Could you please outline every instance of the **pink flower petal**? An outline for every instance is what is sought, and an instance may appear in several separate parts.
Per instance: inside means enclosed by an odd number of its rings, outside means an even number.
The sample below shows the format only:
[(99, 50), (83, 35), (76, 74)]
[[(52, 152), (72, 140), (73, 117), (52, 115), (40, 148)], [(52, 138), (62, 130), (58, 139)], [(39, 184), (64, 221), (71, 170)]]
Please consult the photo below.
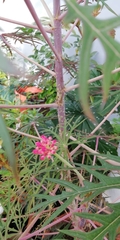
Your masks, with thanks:
[(35, 143), (36, 147), (33, 151), (33, 154), (37, 154), (40, 155), (40, 160), (44, 160), (46, 158), (50, 159), (52, 155), (54, 155), (56, 152), (58, 148), (56, 145), (57, 141), (52, 139), (52, 137), (46, 137), (45, 135), (41, 135), (41, 137), (40, 141)]

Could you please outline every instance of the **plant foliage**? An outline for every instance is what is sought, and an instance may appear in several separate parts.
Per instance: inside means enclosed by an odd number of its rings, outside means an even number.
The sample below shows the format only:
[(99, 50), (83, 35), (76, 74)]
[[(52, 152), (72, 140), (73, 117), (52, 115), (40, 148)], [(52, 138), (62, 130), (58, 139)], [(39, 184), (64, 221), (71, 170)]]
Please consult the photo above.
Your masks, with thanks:
[[(27, 25), (23, 23), (23, 27), (17, 27), (14, 33), (4, 33), (0, 35), (1, 45), (5, 52), (13, 56), (12, 50), (16, 50), (10, 43), (11, 39), (22, 44), (26, 43), (32, 45), (32, 54), (28, 57), (24, 56), (24, 64), (26, 68), (26, 73), (23, 77), (15, 66), (0, 52), (0, 106), (1, 110), (0, 121), (0, 207), (3, 206), (4, 210), (0, 217), (0, 239), (17, 239), (21, 240), (32, 239), (43, 239), (47, 240), (54, 239), (81, 239), (101, 240), (106, 239), (114, 240), (119, 232), (120, 215), (119, 210), (120, 204), (106, 204), (107, 198), (102, 197), (105, 190), (120, 189), (120, 177), (110, 177), (109, 173), (120, 170), (120, 161), (117, 151), (119, 140), (119, 119), (111, 123), (108, 119), (111, 112), (120, 113), (120, 73), (119, 64), (120, 52), (119, 43), (114, 40), (116, 27), (120, 25), (120, 19), (104, 0), (97, 0), (85, 1), (83, 6), (74, 0), (66, 0), (66, 5), (60, 6), (60, 1), (53, 1), (54, 18), (44, 0), (42, 2), (50, 18), (39, 19), (30, 1), (25, 0), (26, 5), (35, 21), (35, 25)], [(96, 38), (100, 40), (106, 52), (106, 63), (99, 67), (94, 58), (95, 53), (90, 53), (93, 42)], [(102, 9), (105, 6), (115, 17), (108, 20), (100, 20), (96, 18)], [(37, 86), (41, 90), (37, 92), (25, 92), (26, 88), (35, 90)], [(79, 95), (76, 89), (79, 82)], [(17, 186), (12, 170), (18, 182)], [(115, 67), (114, 74), (110, 73)], [(74, 82), (73, 86), (68, 86), (72, 82)], [(100, 108), (103, 101), (104, 108)], [(72, 41), (66, 40), (69, 36)], [(64, 21), (65, 12), (68, 11)], [(98, 123), (93, 122), (94, 117)], [(10, 136), (6, 128), (10, 130)], [(19, 174), (16, 168), (19, 167)]]
[(98, 221), (99, 221), (100, 225), (100, 227), (88, 233), (84, 233), (79, 231), (67, 230), (61, 230), (61, 232), (69, 236), (71, 236), (75, 238), (78, 238), (82, 240), (88, 240), (86, 239), (95, 240), (103, 240), (105, 236), (110, 240), (114, 240), (116, 239), (117, 231), (119, 225), (120, 219), (119, 209), (120, 207), (120, 203), (115, 203), (117, 204), (108, 204), (108, 207), (110, 207), (112, 211), (112, 213), (108, 215), (104, 215), (87, 213), (75, 213), (75, 215), (81, 217), (79, 218), (91, 219), (93, 222)]
[(119, 43), (109, 36), (109, 31), (114, 28), (119, 26), (120, 18), (120, 17), (116, 17), (106, 20), (99, 20), (93, 17), (92, 14), (94, 7), (92, 6), (79, 6), (74, 0), (68, 1), (70, 0), (66, 0), (66, 1), (68, 8), (68, 13), (66, 17), (66, 23), (67, 23), (71, 22), (77, 18), (80, 18), (83, 24), (83, 31), (84, 33), (82, 43), (82, 48), (80, 54), (80, 60), (78, 76), (78, 81), (80, 85), (79, 92), (79, 97), (84, 110), (87, 116), (93, 120), (94, 118), (92, 113), (89, 107), (88, 100), (88, 84), (89, 74), (90, 58), (90, 54), (93, 41), (95, 37), (99, 38), (103, 46), (106, 53), (106, 59), (105, 63), (103, 67), (104, 78), (103, 79), (103, 104), (105, 104), (108, 96), (111, 80), (111, 72), (114, 68), (116, 63), (119, 61), (120, 57), (120, 50), (119, 52), (120, 47)]

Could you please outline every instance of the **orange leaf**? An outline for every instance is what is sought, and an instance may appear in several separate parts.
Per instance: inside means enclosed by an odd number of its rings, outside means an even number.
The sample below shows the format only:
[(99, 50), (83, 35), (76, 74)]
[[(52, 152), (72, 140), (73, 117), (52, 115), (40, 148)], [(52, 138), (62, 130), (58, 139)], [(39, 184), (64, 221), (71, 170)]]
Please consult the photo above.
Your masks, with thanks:
[(21, 102), (25, 102), (26, 100), (26, 96), (25, 96), (21, 94), (19, 94), (15, 89), (15, 94), (17, 95), (16, 98), (20, 99)]
[(43, 90), (34, 86), (32, 87), (27, 87), (24, 92), (25, 92), (28, 93), (26, 92), (33, 93), (41, 93)]

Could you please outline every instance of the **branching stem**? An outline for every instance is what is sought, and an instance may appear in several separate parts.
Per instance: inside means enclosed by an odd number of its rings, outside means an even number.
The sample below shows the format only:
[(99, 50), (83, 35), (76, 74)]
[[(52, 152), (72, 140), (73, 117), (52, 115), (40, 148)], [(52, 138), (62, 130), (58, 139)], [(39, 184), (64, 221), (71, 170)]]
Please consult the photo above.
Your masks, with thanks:
[(57, 58), (58, 59), (60, 60), (60, 57), (57, 51), (57, 49), (55, 49), (55, 48), (51, 42), (49, 37), (48, 36), (41, 23), (33, 6), (32, 5), (31, 1), (29, 0), (24, 0), (28, 8), (36, 23), (36, 24), (38, 27), (40, 31), (44, 37), (50, 47)]
[(26, 56), (14, 47), (9, 43), (7, 42), (3, 35), (0, 36), (0, 37), (3, 42), (12, 49), (25, 59), (37, 66), (41, 69), (42, 69), (47, 72), (53, 76), (55, 76), (55, 73), (47, 68), (39, 64), (30, 58)]

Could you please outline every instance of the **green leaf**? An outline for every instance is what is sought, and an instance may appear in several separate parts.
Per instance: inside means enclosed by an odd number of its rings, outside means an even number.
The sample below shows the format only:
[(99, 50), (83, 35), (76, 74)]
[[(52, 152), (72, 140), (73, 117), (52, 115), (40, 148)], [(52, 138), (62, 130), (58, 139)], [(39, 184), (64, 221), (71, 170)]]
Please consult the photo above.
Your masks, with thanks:
[[(81, 106), (82, 105), (84, 109), (85, 113), (89, 115), (89, 118), (94, 119), (93, 114), (92, 114), (88, 104), (88, 82), (85, 81), (85, 79), (89, 80), (89, 71), (86, 71), (86, 69), (89, 69), (90, 63), (90, 58), (91, 42), (93, 41), (93, 37), (94, 37), (92, 33), (90, 28), (84, 28), (84, 35), (86, 36), (88, 33), (89, 37), (89, 42), (87, 38), (84, 38), (83, 43), (82, 41), (81, 57), (81, 59), (84, 54), (84, 59), (88, 59), (87, 60), (83, 65), (82, 63), (82, 69), (80, 66), (79, 69), (78, 75), (81, 80), (80, 85), (81, 83), (80, 87), (81, 85), (80, 89), (81, 89), (82, 86), (82, 91), (80, 90)], [(85, 93), (87, 97), (85, 99)], [(87, 48), (85, 52), (85, 50), (86, 46)], [(85, 105), (86, 107), (85, 109), (84, 107)]]
[(1, 115), (0, 116), (0, 137), (2, 138), (4, 147), (9, 161), (11, 167), (14, 175), (18, 184), (19, 181), (18, 173), (17, 169), (17, 165), (14, 151), (11, 139), (8, 131), (5, 125), (5, 123)]
[(43, 199), (45, 200), (46, 198), (46, 201), (40, 202), (42, 203), (36, 205), (36, 206), (31, 209), (31, 213), (33, 211), (39, 210), (37, 209), (41, 210), (42, 207), (47, 207), (48, 205), (53, 203), (59, 200), (64, 200), (62, 199), (68, 198), (72, 196), (75, 196), (75, 192), (72, 192), (72, 195), (71, 192), (64, 192), (63, 190), (62, 194), (55, 196), (51, 196), (43, 194), (35, 195), (37, 199), (38, 198), (39, 200), (39, 197), (42, 201)]
[(114, 12), (112, 8), (109, 8), (111, 7), (102, 0), (100, 1), (103, 3), (103, 7), (104, 6), (112, 13), (117, 16), (119, 16), (115, 13), (117, 12)]
[[(71, 203), (74, 199), (74, 196), (71, 197), (69, 197), (56, 211), (48, 218), (50, 219), (47, 219), (42, 227), (47, 225), (59, 215), (61, 214), (61, 211), (62, 213), (65, 209), (66, 211), (66, 209)], [(54, 195), (53, 198), (54, 200)]]
[[(85, 180), (84, 183), (84, 187), (80, 187), (73, 184), (64, 180), (54, 179), (49, 179), (50, 181), (58, 184), (65, 187), (66, 188), (72, 189), (71, 194), (68, 196), (75, 196), (79, 195), (83, 198), (84, 196), (84, 202), (87, 202), (91, 200), (103, 192), (108, 189), (115, 188), (120, 188), (120, 177), (111, 178), (111, 177), (103, 175), (98, 172), (93, 170), (86, 166), (84, 168), (89, 172), (95, 176), (96, 178), (100, 180), (100, 182), (98, 183), (93, 183)], [(90, 193), (90, 195), (88, 198), (88, 193)], [(61, 196), (60, 194), (59, 196)]]
[(59, 231), (61, 232), (68, 235), (68, 236), (77, 237), (80, 239), (85, 240), (103, 240), (104, 236), (105, 236), (108, 234), (109, 237), (107, 238), (110, 240), (115, 240), (115, 238), (117, 234), (117, 228), (119, 227), (120, 223), (120, 203), (115, 203), (117, 204), (108, 204), (108, 205), (113, 211), (109, 216), (107, 215), (94, 214), (86, 213), (76, 213), (74, 214), (82, 218), (90, 219), (94, 221), (100, 222), (102, 225), (102, 226), (90, 232), (86, 233), (80, 231), (66, 230), (65, 231), (63, 230)]
[[(120, 166), (115, 165), (117, 166), (115, 166), (111, 164), (108, 163), (102, 159), (99, 159), (99, 160), (101, 163), (100, 167), (99, 165), (95, 165), (94, 168), (94, 170), (102, 170), (105, 169), (103, 170), (107, 172), (111, 170), (116, 170), (116, 171), (120, 170)], [(91, 165), (85, 165), (77, 163), (76, 162), (76, 166), (82, 169), (86, 169), (88, 172), (88, 169), (93, 170), (93, 166)]]
[(83, 37), (82, 42), (83, 40), (80, 56), (78, 79), (80, 85), (79, 92), (79, 97), (84, 111), (87, 116), (93, 120), (94, 120), (93, 114), (92, 113), (89, 107), (88, 94), (88, 79), (89, 73), (90, 53), (94, 37), (98, 37), (101, 42), (103, 46), (106, 53), (106, 61), (104, 65), (103, 74), (104, 72), (103, 85), (103, 102), (105, 103), (107, 99), (109, 91), (111, 80), (111, 70), (115, 68), (115, 63), (119, 61), (120, 57), (120, 44), (110, 37), (108, 33), (110, 30), (120, 25), (120, 17), (117, 17), (106, 20), (100, 20), (93, 17), (92, 14), (94, 7), (88, 6), (79, 6), (76, 2), (75, 0), (66, 0), (66, 1), (68, 8), (68, 13), (66, 17), (66, 23), (67, 23), (71, 22), (77, 18), (81, 19), (83, 23)]

